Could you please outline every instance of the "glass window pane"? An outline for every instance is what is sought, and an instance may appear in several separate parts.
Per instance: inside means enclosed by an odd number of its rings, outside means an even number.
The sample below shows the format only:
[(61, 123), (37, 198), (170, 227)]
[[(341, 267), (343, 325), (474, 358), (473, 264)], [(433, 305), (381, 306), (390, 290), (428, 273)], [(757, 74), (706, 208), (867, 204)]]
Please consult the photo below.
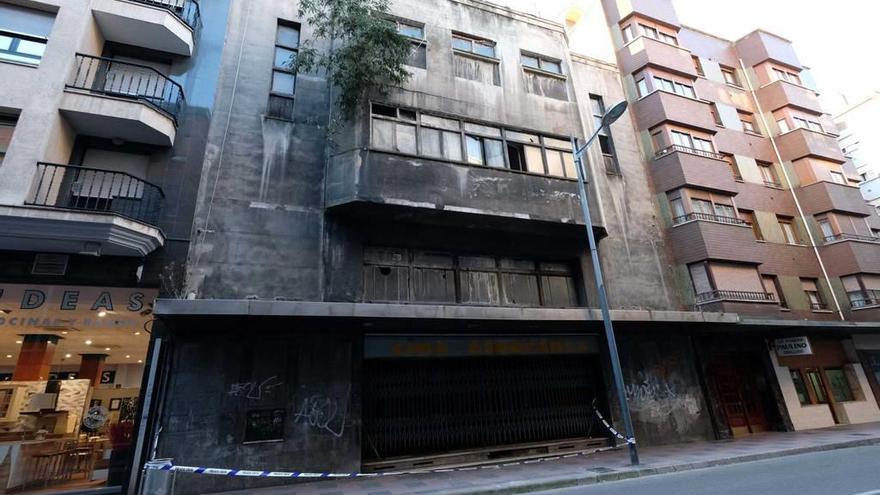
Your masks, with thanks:
[(443, 156), (441, 145), (441, 132), (437, 130), (428, 128), (421, 128), (420, 142), (421, 150), (421, 155), (433, 158), (442, 158)]
[(461, 136), (460, 134), (451, 132), (443, 132), (443, 142), (444, 156), (447, 160), (456, 161), (462, 161)]
[(422, 114), (421, 117), (421, 122), (423, 126), (429, 126), (449, 130), (460, 130), (460, 122), (456, 120), (442, 118), (430, 115)]
[(276, 47), (275, 50), (275, 59), (274, 64), (276, 68), (292, 69), (294, 62), (295, 64), (296, 51), (284, 48)]
[(279, 24), (277, 34), (277, 44), (294, 47), (299, 46), (299, 29), (290, 26), (280, 25)]
[(472, 41), (467, 39), (457, 37), (453, 37), (453, 48), (460, 50), (471, 52), (472, 50)]
[(399, 26), (399, 33), (402, 35), (414, 38), (420, 39), (424, 39), (424, 31), (423, 27), (400, 23)]
[(534, 173), (544, 174), (545, 173), (541, 148), (530, 146), (526, 146), (525, 151), (527, 170)]
[(477, 54), (489, 57), (495, 57), (495, 47), (493, 43), (487, 42), (483, 42), (477, 41), (474, 45), (474, 50)]
[(12, 38), (7, 36), (0, 35), (0, 50), (9, 50), (10, 47), (12, 42)]
[(853, 400), (853, 394), (844, 371), (838, 368), (839, 369), (826, 369), (825, 372), (829, 382), (829, 386), (836, 402), (845, 402)]
[(465, 131), (468, 132), (495, 137), (501, 137), (501, 131), (499, 128), (470, 123), (465, 122), (464, 127)]
[(416, 121), (417, 119), (416, 111), (412, 110), (403, 109), (399, 109), (399, 113), (398, 114), (399, 118), (405, 120)]
[(534, 144), (536, 145), (540, 143), (538, 135), (527, 134), (508, 130), (505, 130), (505, 135), (508, 140)]
[(397, 150), (403, 153), (415, 154), (417, 153), (416, 142), (416, 127), (412, 125), (402, 124), (397, 123), (396, 126)]
[(576, 164), (572, 153), (563, 152), (562, 155), (564, 168), (566, 177), (571, 178), (577, 178)]
[(276, 71), (273, 71), (272, 92), (282, 94), (293, 95), (295, 88), (295, 75), (288, 73)]
[(492, 167), (501, 168), (505, 168), (505, 161), (504, 157), (503, 144), (501, 141), (489, 139), (484, 139), (483, 142), (485, 150), (486, 160), (486, 165)]
[(372, 146), (378, 149), (389, 150), (393, 150), (393, 133), (394, 123), (386, 120), (378, 119), (374, 118), (372, 122)]
[(647, 83), (645, 78), (641, 79), (637, 82), (637, 86), (640, 98), (646, 95), (647, 95), (649, 91), (648, 88)]
[(809, 404), (810, 400), (804, 383), (800, 373), (798, 370), (791, 370), (790, 372), (791, 376), (800, 404), (805, 405)]
[(526, 55), (522, 55), (521, 60), (523, 65), (528, 67), (539, 68), (539, 60), (535, 57)]
[(558, 62), (541, 59), (541, 69), (551, 72), (559, 74), (562, 72), (561, 68), (561, 64)]
[(818, 403), (827, 403), (827, 397), (826, 397), (821, 377), (818, 371), (812, 370), (806, 373), (808, 382), (813, 390)]
[(32, 55), (36, 57), (42, 57), (46, 47), (45, 43), (26, 40), (20, 40), (17, 49), (18, 52), (23, 54)]
[(543, 138), (545, 146), (549, 147), (560, 148), (566, 150), (571, 150), (572, 146), (570, 140), (565, 140), (547, 137)]
[(11, 141), (13, 132), (15, 127), (11, 125), (0, 124), (0, 153), (4, 153), (6, 152)]
[(484, 165), (483, 156), (483, 148), (481, 139), (473, 136), (466, 136), (467, 158), (467, 163)]
[(564, 174), (563, 162), (562, 161), (561, 152), (553, 150), (547, 150), (546, 156), (549, 175), (562, 177)]

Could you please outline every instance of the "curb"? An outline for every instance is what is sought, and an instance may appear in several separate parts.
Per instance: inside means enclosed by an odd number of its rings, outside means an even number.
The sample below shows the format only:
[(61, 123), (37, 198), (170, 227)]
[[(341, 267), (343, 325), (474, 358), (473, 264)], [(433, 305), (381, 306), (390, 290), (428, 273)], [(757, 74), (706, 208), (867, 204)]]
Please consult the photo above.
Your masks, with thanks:
[(807, 453), (828, 451), (849, 448), (876, 445), (880, 445), (880, 437), (875, 437), (815, 446), (795, 448), (756, 454), (751, 454), (676, 465), (648, 466), (608, 473), (594, 474), (584, 474), (545, 478), (536, 480), (510, 482), (490, 487), (474, 487), (438, 492), (444, 495), (503, 495), (518, 494), (588, 485), (604, 482), (615, 481), (715, 467), (778, 458)]

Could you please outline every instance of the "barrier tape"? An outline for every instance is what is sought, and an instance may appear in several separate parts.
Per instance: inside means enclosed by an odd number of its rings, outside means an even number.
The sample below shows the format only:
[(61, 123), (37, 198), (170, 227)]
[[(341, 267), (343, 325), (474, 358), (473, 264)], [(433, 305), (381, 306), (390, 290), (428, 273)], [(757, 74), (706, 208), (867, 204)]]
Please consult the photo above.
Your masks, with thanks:
[[(374, 473), (346, 473), (282, 471), (267, 471), (232, 469), (189, 466), (176, 465), (169, 459), (159, 459), (147, 462), (144, 466), (144, 470), (152, 470), (198, 474), (239, 477), (290, 478), (302, 479), (311, 478), (359, 478), (384, 477), (417, 474), (455, 472), (495, 469), (511, 466), (525, 465), (590, 455), (615, 449), (618, 447), (605, 447), (592, 450), (560, 455), (519, 461), (513, 461), (499, 464), (452, 468), (419, 469)], [(627, 439), (613, 428), (605, 419), (598, 410), (594, 408), (594, 412), (605, 427), (616, 437), (629, 443), (635, 444), (635, 439)]]

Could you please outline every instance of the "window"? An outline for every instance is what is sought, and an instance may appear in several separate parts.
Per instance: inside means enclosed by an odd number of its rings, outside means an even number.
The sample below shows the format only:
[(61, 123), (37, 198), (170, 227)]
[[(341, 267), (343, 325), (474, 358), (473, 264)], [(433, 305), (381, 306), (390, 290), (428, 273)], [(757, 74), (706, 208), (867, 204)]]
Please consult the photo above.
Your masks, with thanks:
[(794, 227), (792, 219), (788, 218), (781, 217), (777, 217), (778, 221), (782, 234), (784, 242), (788, 244), (799, 244), (799, 240)]
[(715, 215), (719, 217), (734, 219), (736, 218), (735, 212), (734, 208), (730, 205), (719, 203), (715, 203), (714, 206)]
[(789, 372), (798, 398), (801, 405), (807, 405), (811, 404), (811, 400), (807, 391), (806, 385), (801, 374), (800, 370), (793, 369)]
[(637, 88), (639, 97), (643, 97), (649, 94), (649, 91), (646, 79), (642, 78), (637, 81)]
[(801, 80), (798, 74), (776, 68), (774, 68), (773, 71), (775, 76), (777, 80), (787, 81), (798, 85), (802, 84)]
[(723, 158), (728, 165), (733, 175), (734, 179), (738, 181), (742, 181), (742, 177), (733, 155), (729, 154), (724, 154)]
[(635, 38), (633, 26), (632, 24), (628, 24), (621, 29), (622, 33), (624, 44), (628, 43)]
[(0, 115), (0, 163), (2, 163), (12, 139), (16, 123), (16, 119), (13, 117), (8, 117)]
[(818, 218), (817, 221), (824, 238), (827, 241), (833, 239), (836, 235), (832, 226), (828, 218)]
[(296, 74), (293, 68), (297, 56), (300, 39), (300, 33), (298, 25), (279, 20), (276, 31), (275, 50), (273, 65), (271, 87), (267, 112), (268, 116), (282, 118), (289, 120), (293, 118), (293, 106), (296, 82)]
[(738, 87), (742, 87), (737, 76), (736, 71), (732, 68), (725, 67), (721, 67), (722, 77), (723, 75), (724, 80), (727, 84), (732, 85)]
[(677, 39), (676, 37), (669, 34), (663, 32), (659, 32), (659, 38), (660, 40), (670, 44), (677, 45)]
[(677, 39), (674, 35), (661, 31), (654, 27), (639, 23), (638, 26), (640, 30), (643, 35), (670, 44), (677, 45)]
[(557, 59), (553, 59), (539, 55), (532, 54), (523, 52), (521, 55), (521, 63), (523, 67), (534, 69), (538, 69), (547, 72), (560, 75), (562, 74), (561, 61)]
[(809, 387), (813, 394), (815, 404), (823, 404), (828, 403), (828, 399), (825, 390), (824, 382), (818, 369), (806, 369), (805, 373)]
[(706, 76), (701, 62), (699, 57), (694, 55), (693, 57), (692, 55), (692, 60), (694, 64), (695, 69), (698, 75), (702, 76)]
[(817, 280), (815, 279), (802, 278), (801, 281), (802, 287), (808, 299), (812, 311), (825, 310), (827, 306), (822, 297), (817, 285)]
[(824, 132), (823, 127), (817, 122), (800, 117), (795, 116), (791, 117), (795, 124), (795, 128), (802, 128), (807, 129), (818, 132)]
[(373, 104), (372, 109), (373, 114), (372, 125), (372, 144), (375, 148), (409, 154), (417, 154), (416, 128), (414, 112), (381, 105)]
[(412, 45), (412, 50), (406, 64), (413, 67), (425, 69), (427, 65), (427, 43), (425, 39), (425, 32), (423, 24), (412, 21), (400, 19), (395, 19), (394, 22), (397, 32), (409, 39)]
[(496, 168), (504, 168), (505, 164), (504, 155), (503, 144), (501, 140), (491, 139), (479, 136), (467, 135), (466, 140), (467, 159), (468, 163), (490, 166)]
[(824, 371), (827, 379), (831, 394), (835, 402), (845, 402), (854, 400), (853, 393), (845, 373), (843, 369), (839, 368), (826, 368)]
[(780, 134), (784, 134), (789, 132), (792, 130), (791, 129), (786, 119), (782, 118), (777, 120), (777, 124), (779, 128)]
[(673, 144), (690, 149), (699, 150), (714, 153), (714, 146), (711, 140), (704, 138), (693, 136), (686, 132), (675, 130), (671, 130)]
[(740, 112), (739, 117), (743, 127), (744, 132), (757, 135), (761, 135), (758, 131), (755, 124), (754, 117), (752, 114)]
[(684, 209), (684, 206), (681, 198), (675, 198), (670, 200), (670, 202), (674, 223), (678, 223), (678, 221), (684, 219), (687, 214)]
[(757, 165), (762, 177), (764, 185), (769, 187), (780, 188), (782, 187), (772, 163), (756, 161)]
[(689, 272), (694, 290), (698, 300), (700, 299), (700, 295), (713, 293), (715, 289), (713, 282), (708, 271), (706, 263), (697, 263), (688, 266)]
[(699, 213), (707, 215), (713, 215), (714, 209), (711, 201), (702, 199), (692, 198), (692, 208), (695, 213)]
[(492, 58), (496, 58), (496, 42), (461, 34), (453, 34), (453, 49), (459, 51)]
[(49, 35), (54, 23), (54, 15), (42, 11), (0, 3), (0, 60), (4, 60), (31, 65), (39, 65), (45, 50)]
[(612, 136), (609, 127), (601, 127), (602, 118), (606, 111), (603, 98), (598, 95), (591, 94), (589, 95), (594, 124), (599, 131), (599, 135), (598, 139), (603, 156), (604, 166), (607, 173), (620, 174), (619, 164)]
[(713, 102), (709, 103), (710, 112), (716, 125), (720, 127), (724, 127), (723, 122), (720, 117), (720, 114), (718, 110), (717, 104)]
[(696, 98), (695, 92), (692, 86), (682, 83), (657, 76), (653, 76), (655, 83), (655, 87), (665, 91), (692, 98)]
[(752, 230), (756, 240), (763, 240), (763, 235), (761, 231), (755, 215), (753, 211), (748, 211), (740, 210), (740, 214), (744, 221), (748, 223)]
[(846, 185), (847, 181), (845, 177), (841, 172), (835, 171), (830, 171), (830, 175), (833, 182)]
[(779, 304), (781, 308), (786, 308), (788, 307), (777, 276), (773, 275), (762, 275), (762, 282), (765, 292), (772, 295)]
[(657, 39), (658, 37), (658, 32), (656, 28), (648, 26), (643, 24), (639, 24), (643, 34), (652, 38)]

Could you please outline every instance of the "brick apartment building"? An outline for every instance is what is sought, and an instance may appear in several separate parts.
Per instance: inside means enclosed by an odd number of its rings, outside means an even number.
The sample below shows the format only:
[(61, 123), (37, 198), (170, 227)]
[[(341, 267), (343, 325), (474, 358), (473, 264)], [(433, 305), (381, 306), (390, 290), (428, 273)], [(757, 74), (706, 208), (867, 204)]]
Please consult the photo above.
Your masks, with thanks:
[[(285, 63), (313, 33), (292, 3), (267, 0), (17, 0), (0, 2), (0, 167), (0, 359), (5, 358), (0, 434), (22, 439), (5, 482), (8, 487), (124, 485), (131, 470), (153, 455), (188, 465), (306, 471), (372, 471), (573, 451), (612, 441), (592, 412), (619, 419), (579, 204), (570, 139), (590, 136), (607, 107), (626, 99), (630, 110), (588, 151), (587, 186), (637, 440), (646, 445), (880, 420), (880, 217), (860, 196), (856, 171), (836, 143), (837, 129), (822, 108), (791, 42), (760, 29), (732, 42), (680, 24), (669, 0), (601, 1), (617, 63), (572, 51), (569, 38), (581, 19), (545, 19), (479, 0), (393, 1), (389, 19), (413, 44), (410, 82), (372, 99), (328, 142), (325, 125), (334, 110), (327, 82), (320, 74), (294, 74)], [(267, 482), (193, 476), (178, 483), (180, 494), (249, 487)], [(34, 476), (38, 462), (75, 456), (92, 459), (71, 477)], [(37, 441), (35, 431), (51, 420), (51, 436)]]

